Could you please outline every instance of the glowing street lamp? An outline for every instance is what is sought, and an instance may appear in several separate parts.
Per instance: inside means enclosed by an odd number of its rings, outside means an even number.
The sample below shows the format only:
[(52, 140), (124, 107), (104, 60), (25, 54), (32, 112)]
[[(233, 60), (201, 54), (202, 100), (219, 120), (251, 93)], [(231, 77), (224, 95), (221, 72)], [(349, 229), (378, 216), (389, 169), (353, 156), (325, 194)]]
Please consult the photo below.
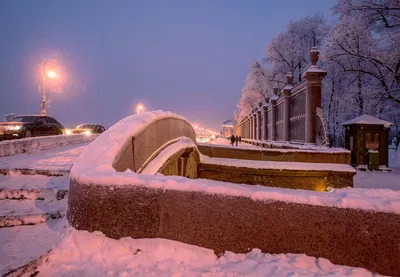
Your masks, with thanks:
[(136, 107), (136, 112), (137, 114), (141, 112), (140, 111), (144, 109), (143, 105), (141, 104), (137, 104)]
[[(43, 67), (43, 86), (42, 103), (42, 108), (41, 115), (44, 116), (47, 114), (46, 105), (46, 65), (48, 62), (49, 61), (45, 61)], [(56, 73), (54, 72), (53, 67), (47, 74), (49, 78), (53, 78), (56, 77)]]

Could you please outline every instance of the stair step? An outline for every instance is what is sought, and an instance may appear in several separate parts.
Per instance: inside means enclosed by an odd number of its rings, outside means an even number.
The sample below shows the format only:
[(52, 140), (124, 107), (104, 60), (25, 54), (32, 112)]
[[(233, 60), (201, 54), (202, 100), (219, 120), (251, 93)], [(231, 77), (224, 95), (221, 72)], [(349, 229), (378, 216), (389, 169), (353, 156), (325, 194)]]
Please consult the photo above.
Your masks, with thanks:
[(41, 169), (21, 168), (0, 168), (0, 175), (34, 175), (55, 176), (67, 176), (71, 170), (67, 169)]
[(6, 227), (22, 225), (31, 225), (45, 222), (52, 219), (63, 217), (65, 213), (67, 206), (67, 198), (60, 200), (10, 200), (8, 199), (4, 200), (0, 200), (0, 227)]
[(10, 276), (22, 276), (22, 274), (18, 275), (15, 271), (25, 265), (34, 261), (48, 252), (60, 241), (63, 234), (67, 229), (65, 228), (66, 222), (65, 218), (60, 218), (35, 225), (25, 226), (20, 226), (5, 228), (0, 228), (0, 276), (8, 276), (9, 273), (14, 272), (14, 274), (10, 274)]
[(0, 176), (0, 199), (19, 199), (42, 200), (49, 200), (54, 199), (61, 200), (67, 195), (68, 191), (69, 181), (68, 177), (64, 176), (60, 177), (51, 177), (40, 175), (19, 175), (15, 176), (11, 175), (6, 175), (4, 176)]

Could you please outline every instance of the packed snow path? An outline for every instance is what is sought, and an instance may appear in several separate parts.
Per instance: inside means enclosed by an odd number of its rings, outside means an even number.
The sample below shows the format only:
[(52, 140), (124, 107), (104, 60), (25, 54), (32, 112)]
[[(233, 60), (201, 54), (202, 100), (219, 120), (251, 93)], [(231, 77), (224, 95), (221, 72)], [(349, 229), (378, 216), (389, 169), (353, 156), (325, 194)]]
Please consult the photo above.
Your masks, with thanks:
[(235, 143), (233, 147), (231, 144), (230, 138), (228, 141), (228, 139), (219, 137), (215, 140), (211, 140), (206, 143), (201, 143), (206, 145), (209, 144), (221, 146), (231, 147), (243, 149), (264, 149), (261, 147), (250, 144), (242, 142), (239, 142), (237, 147)]

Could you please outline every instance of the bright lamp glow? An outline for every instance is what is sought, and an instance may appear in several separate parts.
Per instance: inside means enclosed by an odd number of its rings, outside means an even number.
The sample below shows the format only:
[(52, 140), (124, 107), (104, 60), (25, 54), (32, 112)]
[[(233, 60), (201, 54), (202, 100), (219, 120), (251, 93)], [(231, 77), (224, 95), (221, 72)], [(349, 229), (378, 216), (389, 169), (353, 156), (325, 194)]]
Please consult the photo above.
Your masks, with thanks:
[(21, 128), (21, 126), (17, 126), (19, 125), (15, 126), (12, 126), (8, 129), (13, 130), (20, 130)]
[(87, 130), (89, 131), (85, 131), (84, 134), (87, 135), (91, 135), (91, 131)]
[(144, 107), (142, 104), (137, 104), (136, 107), (136, 113), (140, 113), (141, 111), (142, 109), (143, 111)]
[(71, 130), (68, 130), (68, 128), (65, 132), (66, 135), (71, 135), (72, 134)]
[(56, 77), (56, 73), (53, 71), (49, 71), (48, 74), (49, 77), (52, 78)]

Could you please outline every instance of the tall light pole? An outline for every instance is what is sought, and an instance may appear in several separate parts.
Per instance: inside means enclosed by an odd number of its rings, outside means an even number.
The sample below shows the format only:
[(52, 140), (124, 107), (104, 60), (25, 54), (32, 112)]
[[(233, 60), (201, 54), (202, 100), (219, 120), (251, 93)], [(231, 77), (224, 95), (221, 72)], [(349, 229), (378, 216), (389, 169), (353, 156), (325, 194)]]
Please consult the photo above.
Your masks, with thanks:
[(144, 109), (144, 108), (142, 104), (138, 103), (136, 106), (136, 112), (137, 114), (141, 112), (140, 111)]
[[(41, 115), (44, 116), (47, 114), (46, 105), (46, 65), (48, 62), (47, 60), (43, 65), (43, 83), (42, 100), (42, 108)], [(48, 74), (50, 78), (54, 78), (56, 75), (56, 73), (52, 70), (48, 72)]]

